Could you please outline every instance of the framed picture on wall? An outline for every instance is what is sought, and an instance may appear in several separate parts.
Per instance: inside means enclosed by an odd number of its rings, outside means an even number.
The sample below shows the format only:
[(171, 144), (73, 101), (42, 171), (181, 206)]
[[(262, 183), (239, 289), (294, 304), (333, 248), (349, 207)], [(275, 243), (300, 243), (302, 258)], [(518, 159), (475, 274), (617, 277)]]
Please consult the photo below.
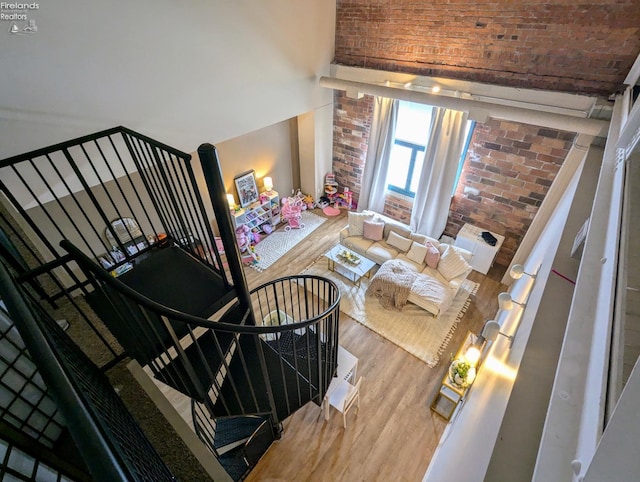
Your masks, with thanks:
[(259, 197), (254, 170), (250, 170), (234, 178), (235, 183), (241, 207), (245, 207), (257, 201)]

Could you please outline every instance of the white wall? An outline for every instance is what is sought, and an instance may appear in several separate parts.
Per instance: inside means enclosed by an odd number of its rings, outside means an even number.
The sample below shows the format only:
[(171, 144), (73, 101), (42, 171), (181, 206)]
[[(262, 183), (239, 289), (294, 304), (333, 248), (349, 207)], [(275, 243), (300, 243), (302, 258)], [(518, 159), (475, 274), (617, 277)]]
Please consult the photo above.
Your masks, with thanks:
[[(239, 137), (216, 144), (224, 182), (228, 192), (233, 194), (237, 202), (239, 201), (235, 188), (234, 177), (250, 169), (254, 169), (259, 191), (263, 191), (263, 177), (268, 176), (272, 177), (275, 189), (282, 196), (290, 195), (291, 191), (295, 187), (292, 171), (292, 164), (297, 162), (297, 151), (293, 147), (297, 145), (291, 134), (291, 124), (296, 122), (294, 118), (264, 128)], [(193, 155), (196, 160), (194, 166), (199, 166), (197, 151)], [(197, 172), (196, 176), (201, 179)]]
[(298, 129), (300, 144), (300, 186), (303, 192), (310, 194), (317, 200), (324, 195), (324, 179), (326, 174), (332, 171), (333, 111), (333, 104), (328, 104), (321, 108), (298, 117)]
[(30, 19), (36, 20), (38, 32), (30, 35), (9, 34), (9, 22), (0, 20), (0, 86), (0, 159), (116, 125), (124, 125), (187, 152), (193, 152), (203, 142), (217, 143), (277, 123), (331, 102), (331, 91), (318, 86), (317, 77), (327, 74), (334, 48), (335, 3), (322, 0), (253, 0), (176, 2), (163, 0), (92, 2), (58, 0), (41, 4), (39, 9), (28, 13)]
[(580, 168), (569, 185), (525, 263), (525, 272), (538, 274), (534, 285), (528, 276), (514, 282), (509, 291), (515, 300), (523, 301), (528, 296), (526, 310), (498, 311), (496, 319), (501, 325), (501, 331), (508, 335), (518, 333), (510, 350), (509, 340), (500, 336), (491, 346), (466, 399), (445, 430), (423, 480), (425, 482), (440, 482), (459, 481), (472, 482), (485, 480), (485, 476), (493, 451), (524, 353), (527, 347), (538, 307), (548, 280), (560, 239), (559, 234), (563, 231), (580, 174)]
[[(613, 313), (613, 299), (621, 201), (623, 170), (616, 168), (616, 154), (613, 140), (617, 139), (620, 131), (621, 105), (617, 99), (614, 109), (611, 126), (590, 219), (590, 224), (577, 277), (575, 294), (568, 319), (564, 345), (561, 352), (538, 455), (533, 480), (544, 481), (560, 477), (564, 480), (577, 476), (586, 466), (592, 456), (602, 431), (607, 380), (609, 340)], [(572, 471), (571, 463), (574, 459), (579, 461), (583, 469)]]

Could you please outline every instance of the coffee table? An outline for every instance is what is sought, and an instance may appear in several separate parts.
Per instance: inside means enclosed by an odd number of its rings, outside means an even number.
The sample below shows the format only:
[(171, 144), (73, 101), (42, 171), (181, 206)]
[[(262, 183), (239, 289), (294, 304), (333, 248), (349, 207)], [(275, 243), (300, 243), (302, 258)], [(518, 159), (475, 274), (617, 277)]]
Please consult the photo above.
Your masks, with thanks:
[[(351, 250), (340, 244), (339, 243), (323, 255), (328, 259), (328, 269), (339, 274), (351, 281), (355, 285), (359, 287), (362, 277), (369, 277), (372, 269), (377, 263), (360, 254), (356, 254)], [(348, 261), (339, 255), (345, 252), (353, 253), (359, 261), (355, 262)]]

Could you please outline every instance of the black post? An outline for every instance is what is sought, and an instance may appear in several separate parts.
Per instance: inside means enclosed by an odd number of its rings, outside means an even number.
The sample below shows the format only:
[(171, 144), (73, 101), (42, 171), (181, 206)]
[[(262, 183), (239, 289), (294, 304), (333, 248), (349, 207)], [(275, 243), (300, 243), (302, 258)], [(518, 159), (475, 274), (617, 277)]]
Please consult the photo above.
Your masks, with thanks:
[(225, 251), (231, 275), (242, 312), (248, 314), (247, 319), (249, 324), (255, 325), (254, 313), (251, 307), (251, 299), (242, 263), (240, 250), (236, 238), (230, 213), (218, 157), (216, 149), (213, 145), (207, 143), (201, 145), (197, 150), (209, 193), (220, 235)]

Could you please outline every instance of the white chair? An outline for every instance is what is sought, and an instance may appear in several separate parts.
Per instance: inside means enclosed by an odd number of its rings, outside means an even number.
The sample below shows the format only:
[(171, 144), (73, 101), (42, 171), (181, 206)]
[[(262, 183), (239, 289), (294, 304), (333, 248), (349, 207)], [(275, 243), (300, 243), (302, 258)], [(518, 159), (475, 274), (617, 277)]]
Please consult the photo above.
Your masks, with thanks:
[(358, 358), (349, 352), (343, 347), (339, 345), (337, 352), (337, 363), (336, 376), (332, 377), (331, 381), (321, 405), (321, 414), (324, 413), (325, 420), (329, 420), (329, 415), (330, 409), (328, 400), (331, 393), (335, 388), (339, 380), (344, 380), (352, 384), (356, 379), (358, 363)]
[(356, 379), (358, 363), (358, 358), (349, 352), (339, 344), (337, 352), (337, 368), (336, 372), (337, 377), (348, 381), (352, 383)]
[(343, 414), (343, 423), (345, 429), (346, 427), (346, 414), (353, 405), (356, 404), (356, 414), (359, 409), (359, 391), (362, 380), (362, 376), (355, 385), (354, 385), (343, 379), (334, 379), (335, 385), (332, 389), (329, 395), (329, 405), (334, 407)]

